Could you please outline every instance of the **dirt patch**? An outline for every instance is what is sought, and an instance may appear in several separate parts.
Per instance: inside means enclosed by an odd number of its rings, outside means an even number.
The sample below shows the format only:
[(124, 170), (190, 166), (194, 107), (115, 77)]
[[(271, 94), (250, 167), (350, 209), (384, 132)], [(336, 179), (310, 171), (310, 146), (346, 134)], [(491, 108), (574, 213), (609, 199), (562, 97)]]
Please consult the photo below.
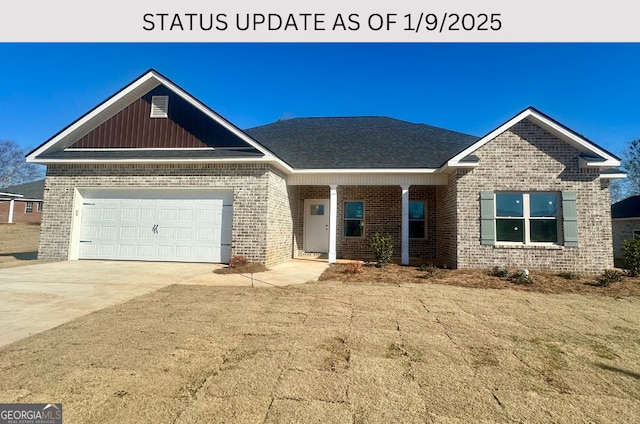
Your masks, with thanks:
[(17, 223), (15, 224), (0, 224), (0, 268), (5, 268), (25, 265), (29, 264), (38, 263), (37, 259), (40, 231), (40, 225), (31, 223)]
[(544, 294), (513, 290), (485, 290), (426, 283), (410, 284), (319, 282), (280, 288), (218, 287), (175, 285), (83, 317), (0, 349), (0, 402), (63, 402), (65, 422), (133, 423), (151, 421), (161, 423), (231, 422), (523, 422), (635, 422), (640, 404), (640, 336), (640, 299), (570, 294)]
[(530, 274), (533, 284), (516, 284), (505, 278), (491, 277), (489, 270), (452, 270), (427, 267), (402, 266), (395, 264), (391, 264), (382, 268), (366, 265), (361, 268), (362, 272), (354, 273), (348, 263), (344, 264), (332, 264), (318, 279), (322, 281), (339, 281), (347, 283), (379, 283), (400, 285), (409, 283), (416, 284), (433, 284), (448, 285), (472, 288), (506, 289), (531, 292), (556, 294), (571, 293), (597, 295), (617, 297), (640, 296), (640, 278), (625, 277), (623, 281), (611, 283), (608, 287), (603, 287), (597, 284), (598, 275), (586, 275), (580, 276), (576, 279), (569, 279), (553, 273), (532, 271)]
[(227, 266), (223, 268), (214, 269), (213, 273), (220, 274), (247, 274), (258, 273), (268, 271), (270, 270), (263, 265), (256, 263), (246, 263), (248, 264), (239, 265), (231, 267), (232, 266)]

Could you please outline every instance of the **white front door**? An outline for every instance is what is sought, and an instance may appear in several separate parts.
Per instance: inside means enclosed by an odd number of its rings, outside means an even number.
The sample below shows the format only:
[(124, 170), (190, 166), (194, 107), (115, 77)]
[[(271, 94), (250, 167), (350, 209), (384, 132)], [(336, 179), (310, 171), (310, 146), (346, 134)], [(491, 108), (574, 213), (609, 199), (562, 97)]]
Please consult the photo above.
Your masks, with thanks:
[(326, 253), (329, 249), (329, 218), (330, 214), (329, 207), (329, 199), (305, 199), (304, 204), (304, 252)]

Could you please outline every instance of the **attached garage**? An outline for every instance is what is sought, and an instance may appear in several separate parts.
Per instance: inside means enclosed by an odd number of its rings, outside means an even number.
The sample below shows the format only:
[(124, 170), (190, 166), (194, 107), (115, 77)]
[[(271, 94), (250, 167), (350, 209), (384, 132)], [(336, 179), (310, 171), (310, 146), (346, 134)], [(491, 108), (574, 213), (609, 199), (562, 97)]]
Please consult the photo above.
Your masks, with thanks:
[(229, 261), (231, 254), (233, 203), (233, 190), (172, 189), (133, 189), (77, 188), (76, 193), (74, 224), (72, 232), (71, 259), (133, 260), (224, 263)]

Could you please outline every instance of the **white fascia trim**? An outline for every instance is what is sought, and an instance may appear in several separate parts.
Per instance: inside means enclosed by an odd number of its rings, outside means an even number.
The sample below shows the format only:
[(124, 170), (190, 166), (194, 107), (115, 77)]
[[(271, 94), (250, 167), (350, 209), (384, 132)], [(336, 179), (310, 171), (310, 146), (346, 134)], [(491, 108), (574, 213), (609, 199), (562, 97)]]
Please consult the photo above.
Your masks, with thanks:
[(627, 174), (625, 173), (614, 173), (610, 174), (600, 174), (600, 178), (603, 179), (623, 179), (627, 178)]
[(458, 162), (454, 164), (449, 161), (441, 167), (437, 169), (437, 172), (441, 172), (440, 173), (459, 168), (474, 168), (478, 166), (480, 162)]
[(551, 129), (566, 139), (579, 145), (589, 152), (604, 158), (605, 162), (598, 162), (601, 166), (612, 167), (620, 166), (620, 161), (591, 143), (571, 132), (532, 109), (528, 108), (491, 132), (472, 145), (455, 156), (447, 162), (447, 167), (458, 167), (462, 166), (460, 162), (463, 158), (469, 155), (517, 123), (527, 118), (532, 118), (535, 122)]
[(161, 83), (155, 73), (149, 72), (138, 79), (95, 108), (92, 112), (88, 114), (67, 128), (27, 157), (27, 162), (32, 162), (34, 158), (46, 151), (77, 129), (86, 124), (112, 105), (120, 100), (136, 88), (154, 77), (157, 81), (156, 87)]
[(579, 166), (582, 168), (611, 168), (615, 167), (620, 166), (620, 161), (608, 159), (604, 161), (589, 161), (588, 159), (581, 157), (579, 160)]
[(0, 192), (0, 196), (12, 197), (17, 198), (23, 198), (23, 195), (11, 193), (8, 193)]
[(388, 169), (383, 169), (296, 169), (292, 170), (291, 174), (336, 174), (340, 173), (353, 174), (389, 174), (393, 173), (396, 174), (400, 173), (417, 174), (429, 174), (437, 172), (437, 169), (427, 168), (407, 168)]

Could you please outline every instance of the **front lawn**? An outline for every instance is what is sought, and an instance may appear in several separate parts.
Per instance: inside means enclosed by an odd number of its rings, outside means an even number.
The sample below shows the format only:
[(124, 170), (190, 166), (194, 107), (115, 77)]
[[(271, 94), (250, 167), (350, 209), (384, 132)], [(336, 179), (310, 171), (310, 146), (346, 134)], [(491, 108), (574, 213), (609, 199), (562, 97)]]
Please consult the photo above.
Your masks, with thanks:
[[(83, 317), (0, 349), (0, 402), (62, 402), (65, 423), (101, 423), (320, 422), (343, 423), (517, 422), (536, 423), (561, 422), (635, 422), (640, 408), (640, 299), (576, 294), (545, 294), (512, 290), (490, 290), (399, 280), (394, 284), (371, 282), (320, 282), (280, 288), (218, 287), (175, 285)], [(477, 274), (458, 274), (457, 281), (467, 278), (470, 285)]]

